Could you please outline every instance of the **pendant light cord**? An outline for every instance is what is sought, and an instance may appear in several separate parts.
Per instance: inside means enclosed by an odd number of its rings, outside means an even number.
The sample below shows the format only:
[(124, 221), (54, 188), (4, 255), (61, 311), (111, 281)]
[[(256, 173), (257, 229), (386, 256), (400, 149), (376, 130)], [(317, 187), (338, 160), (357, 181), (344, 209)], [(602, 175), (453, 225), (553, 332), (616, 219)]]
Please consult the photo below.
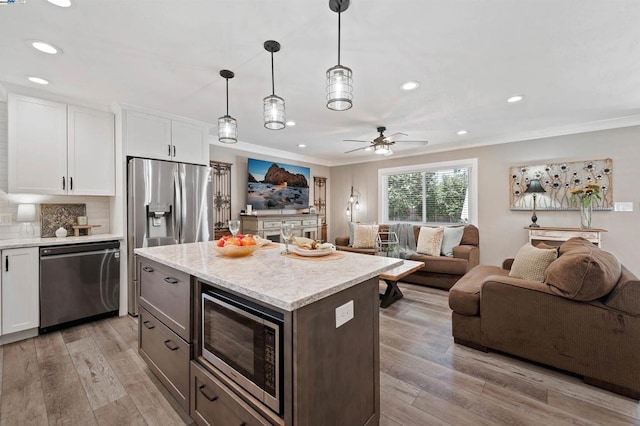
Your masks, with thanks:
[(272, 80), (272, 95), (276, 96), (275, 95), (275, 91), (274, 76), (274, 56), (272, 51), (271, 53), (271, 62)]
[(226, 115), (229, 116), (228, 112), (229, 108), (229, 104), (228, 87), (228, 78), (224, 79), (226, 80)]
[(340, 65), (340, 49), (341, 45), (340, 41), (341, 29), (341, 10), (339, 10), (338, 13), (338, 65)]

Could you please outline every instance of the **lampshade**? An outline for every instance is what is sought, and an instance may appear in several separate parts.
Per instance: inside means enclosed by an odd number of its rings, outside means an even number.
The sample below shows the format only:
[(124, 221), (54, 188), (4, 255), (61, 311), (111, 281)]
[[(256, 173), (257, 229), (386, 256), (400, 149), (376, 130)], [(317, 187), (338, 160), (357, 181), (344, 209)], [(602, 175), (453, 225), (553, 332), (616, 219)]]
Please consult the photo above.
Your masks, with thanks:
[(16, 217), (16, 222), (31, 222), (36, 220), (36, 208), (35, 204), (19, 204)]
[(535, 179), (531, 179), (525, 191), (525, 193), (544, 193), (546, 192), (544, 188), (542, 186), (539, 179), (537, 178), (533, 178)]
[(218, 119), (218, 138), (220, 142), (228, 144), (236, 143), (238, 138), (237, 121), (229, 115), (229, 98), (228, 91), (229, 79), (234, 78), (234, 72), (227, 70), (220, 70), (220, 76), (226, 79), (226, 114)]
[(271, 95), (264, 98), (263, 102), (264, 120), (264, 125), (267, 129), (274, 130), (279, 130), (285, 128), (286, 124), (285, 101), (277, 95)]
[(353, 87), (352, 70), (340, 64), (341, 22), (341, 13), (347, 10), (350, 4), (350, 0), (330, 0), (329, 5), (330, 9), (338, 14), (338, 61), (337, 65), (327, 70), (326, 74), (327, 80), (326, 86), (327, 94), (327, 107), (332, 110), (341, 111), (350, 109), (352, 107)]
[(228, 144), (232, 144), (237, 142), (238, 135), (237, 126), (237, 121), (232, 117), (228, 115), (224, 115), (218, 119), (218, 137), (220, 142)]
[(376, 154), (385, 155), (383, 154), (388, 154), (390, 151), (389, 147), (385, 144), (381, 144), (379, 145), (375, 145), (374, 148), (374, 153)]

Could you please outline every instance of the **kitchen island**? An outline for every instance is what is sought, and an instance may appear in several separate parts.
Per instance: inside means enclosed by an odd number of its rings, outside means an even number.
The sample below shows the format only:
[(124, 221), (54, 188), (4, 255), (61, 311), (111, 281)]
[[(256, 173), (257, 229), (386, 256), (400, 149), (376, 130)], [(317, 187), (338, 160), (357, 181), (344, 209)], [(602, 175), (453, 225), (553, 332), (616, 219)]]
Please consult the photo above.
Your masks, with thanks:
[[(237, 424), (309, 425), (330, 424), (373, 425), (379, 423), (379, 355), (378, 312), (379, 298), (378, 275), (402, 263), (399, 259), (339, 252), (325, 258), (300, 258), (281, 255), (282, 245), (261, 249), (245, 258), (224, 258), (216, 252), (214, 242), (137, 249), (140, 285), (140, 353), (154, 372), (198, 424), (223, 424), (240, 420)], [(283, 320), (280, 386), (281, 410), (267, 407), (202, 356), (202, 293), (210, 289), (218, 289), (279, 314)], [(165, 362), (161, 344), (154, 344), (152, 334), (156, 328), (164, 328), (167, 333), (155, 339), (168, 347), (176, 362)], [(181, 351), (180, 344), (185, 344), (181, 361), (189, 363), (177, 374), (175, 366)], [(168, 373), (162, 367), (163, 363), (171, 367)], [(167, 287), (172, 294), (161, 294)], [(175, 292), (181, 282), (183, 291)]]

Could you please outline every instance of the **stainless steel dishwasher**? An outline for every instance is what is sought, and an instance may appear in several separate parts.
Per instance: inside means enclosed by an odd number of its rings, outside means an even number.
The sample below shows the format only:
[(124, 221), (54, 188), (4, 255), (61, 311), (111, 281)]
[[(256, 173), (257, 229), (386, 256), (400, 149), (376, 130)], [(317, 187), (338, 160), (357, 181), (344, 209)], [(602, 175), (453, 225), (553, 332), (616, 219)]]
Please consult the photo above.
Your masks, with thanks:
[(120, 245), (118, 241), (112, 242), (89, 243), (70, 245), (42, 247), (40, 251), (40, 332), (44, 333), (83, 322), (118, 314), (120, 287)]

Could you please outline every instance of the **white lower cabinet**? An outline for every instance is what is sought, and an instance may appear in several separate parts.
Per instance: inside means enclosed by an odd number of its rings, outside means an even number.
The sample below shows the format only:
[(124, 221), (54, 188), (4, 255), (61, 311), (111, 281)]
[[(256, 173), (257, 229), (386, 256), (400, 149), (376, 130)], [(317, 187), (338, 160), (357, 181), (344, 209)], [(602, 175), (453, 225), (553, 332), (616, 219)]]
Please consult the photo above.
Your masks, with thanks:
[(2, 250), (2, 276), (0, 297), (1, 311), (1, 331), (3, 336), (9, 334), (36, 328), (39, 326), (39, 254), (38, 247), (10, 249)]

